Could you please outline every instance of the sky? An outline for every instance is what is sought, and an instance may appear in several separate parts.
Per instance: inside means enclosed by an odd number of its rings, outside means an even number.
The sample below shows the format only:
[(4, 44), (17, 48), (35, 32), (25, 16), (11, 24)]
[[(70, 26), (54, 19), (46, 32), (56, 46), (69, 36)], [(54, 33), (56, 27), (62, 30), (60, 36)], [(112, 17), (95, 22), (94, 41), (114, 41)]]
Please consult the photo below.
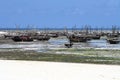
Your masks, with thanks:
[(35, 27), (44, 28), (44, 27), (51, 28), (61, 28), (66, 26), (66, 27), (70, 28), (76, 25), (76, 27), (80, 27), (86, 25), (90, 25), (96, 27), (110, 27), (113, 25), (120, 25), (120, 0), (0, 0), (0, 27), (15, 27), (15, 25), (19, 25), (19, 27), (27, 27), (27, 25), (30, 25)]

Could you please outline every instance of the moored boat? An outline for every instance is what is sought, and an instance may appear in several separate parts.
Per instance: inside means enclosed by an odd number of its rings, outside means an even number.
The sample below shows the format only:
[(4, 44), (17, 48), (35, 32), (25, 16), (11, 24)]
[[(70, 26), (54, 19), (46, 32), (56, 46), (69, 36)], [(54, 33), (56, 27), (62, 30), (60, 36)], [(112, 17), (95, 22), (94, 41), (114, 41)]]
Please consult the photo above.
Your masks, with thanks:
[(72, 35), (67, 38), (71, 41), (69, 42), (86, 42), (87, 40), (87, 38), (85, 37)]
[(120, 41), (120, 40), (116, 40), (112, 39), (107, 41), (111, 44), (118, 44)]
[(111, 44), (118, 44), (120, 42), (119, 38), (113, 37), (115, 38), (108, 38), (107, 41)]
[(48, 36), (40, 35), (39, 37), (38, 35), (36, 39), (40, 41), (47, 41), (51, 38)]
[(32, 39), (30, 36), (14, 36), (12, 39), (13, 41), (18, 42), (22, 42), (23, 41), (28, 42), (33, 41), (33, 37)]

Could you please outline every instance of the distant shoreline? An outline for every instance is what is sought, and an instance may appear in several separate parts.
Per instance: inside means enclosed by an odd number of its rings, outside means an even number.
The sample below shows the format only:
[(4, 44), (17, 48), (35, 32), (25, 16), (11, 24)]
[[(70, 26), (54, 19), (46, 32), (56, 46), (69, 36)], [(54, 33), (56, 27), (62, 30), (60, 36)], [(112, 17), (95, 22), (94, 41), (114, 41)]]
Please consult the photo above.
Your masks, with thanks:
[[(65, 29), (70, 30), (86, 30), (83, 28), (65, 28), (67, 29), (63, 28), (18, 28), (20, 29), (14, 28), (0, 28), (0, 30), (67, 30)], [(88, 30), (112, 30), (112, 28), (91, 28)], [(116, 30), (120, 30), (119, 28)]]

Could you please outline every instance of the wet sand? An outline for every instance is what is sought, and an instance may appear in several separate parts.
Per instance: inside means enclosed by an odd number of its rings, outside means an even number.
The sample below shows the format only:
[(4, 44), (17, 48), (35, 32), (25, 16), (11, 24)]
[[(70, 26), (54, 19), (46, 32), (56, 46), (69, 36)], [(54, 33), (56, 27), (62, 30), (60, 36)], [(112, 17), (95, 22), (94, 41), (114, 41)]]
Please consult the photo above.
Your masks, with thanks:
[[(38, 52), (39, 51), (46, 51), (48, 49), (54, 50), (55, 49), (63, 49), (67, 48), (63, 45), (66, 43), (68, 43), (68, 39), (67, 38), (63, 36), (64, 37), (52, 38), (48, 41), (41, 41), (25, 42), (15, 42), (11, 40), (0, 40), (0, 50), (1, 52), (4, 48), (4, 51), (6, 48), (6, 52), (9, 48), (9, 50), (12, 49), (10, 50), (16, 49), (20, 50), (20, 49), (28, 51), (26, 50), (33, 50)], [(73, 43), (73, 47), (71, 48), (76, 49), (82, 49), (80, 48), (84, 49), (82, 48), (87, 49), (87, 48), (102, 49), (114, 49), (118, 50), (119, 49), (120, 51), (120, 44), (109, 44), (105, 39), (102, 39), (98, 40), (92, 40), (88, 41), (85, 43), (80, 42), (78, 43)]]
[[(42, 41), (26, 42), (15, 42), (10, 39), (0, 39), (0, 52), (2, 49), (6, 50), (4, 49), (8, 50), (6, 49), (12, 49), (10, 50), (15, 49), (13, 48), (20, 50), (18, 49), (28, 50), (41, 51), (45, 50), (44, 51), (47, 49), (60, 49), (58, 48), (62, 49), (66, 48), (64, 45), (64, 44), (69, 42), (67, 38), (65, 36), (61, 36), (57, 38), (52, 38), (48, 41)], [(104, 37), (102, 36), (103, 37), (99, 40), (92, 40), (88, 41), (85, 43), (80, 42), (78, 43), (72, 43), (74, 44), (72, 48), (74, 49), (78, 48), (77, 49), (83, 48), (87, 48), (102, 49), (120, 49), (120, 43), (118, 44), (109, 44), (107, 41), (105, 35)], [(9, 31), (4, 31), (7, 32), (9, 34), (15, 34), (16, 32), (15, 30), (11, 31), (13, 30), (7, 30)], [(103, 30), (103, 32), (104, 32), (108, 33), (107, 32), (111, 33), (111, 31), (107, 30)], [(57, 30), (47, 30), (50, 32), (57, 32)], [(17, 31), (22, 33), (27, 31), (24, 30), (19, 30), (21, 31)], [(39, 30), (36, 32), (44, 32), (43, 30)], [(64, 32), (64, 30), (58, 30), (58, 32)], [(34, 30), (32, 31), (33, 30), (28, 30), (28, 32), (34, 32)], [(72, 31), (70, 30), (67, 32), (71, 33)], [(4, 32), (2, 30), (2, 32), (0, 31), (3, 35)], [(99, 30), (98, 32), (100, 32)], [(94, 33), (94, 30), (93, 31)]]
[(92, 40), (88, 41), (85, 43), (80, 42), (78, 43), (73, 43), (73, 47), (71, 48), (67, 48), (63, 45), (66, 43), (68, 43), (68, 39), (64, 36), (61, 36), (57, 38), (52, 38), (48, 41), (42, 41), (24, 42), (15, 42), (9, 39), (1, 40), (0, 41), (0, 59), (13, 60), (28, 60), (45, 61), (49, 61), (62, 62), (66, 62), (89, 63), (106, 64), (120, 64), (120, 44), (109, 44), (104, 37), (99, 40)]

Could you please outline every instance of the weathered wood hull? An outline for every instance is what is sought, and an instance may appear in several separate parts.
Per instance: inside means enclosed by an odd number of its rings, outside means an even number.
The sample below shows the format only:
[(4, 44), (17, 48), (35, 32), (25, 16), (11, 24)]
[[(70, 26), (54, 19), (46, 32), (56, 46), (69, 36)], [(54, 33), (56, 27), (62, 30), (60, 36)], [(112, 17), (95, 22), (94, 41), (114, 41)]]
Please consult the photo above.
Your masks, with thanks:
[(87, 38), (81, 37), (71, 37), (69, 38), (70, 42), (86, 42), (87, 40)]
[(107, 41), (111, 44), (118, 44), (120, 41), (118, 40), (109, 40)]
[(13, 41), (18, 42), (28, 42), (33, 41), (33, 39), (29, 37), (24, 37), (24, 39), (22, 35), (22, 37), (20, 36), (16, 36), (12, 38)]
[(73, 44), (71, 43), (67, 44), (64, 45), (68, 48), (71, 48)]

